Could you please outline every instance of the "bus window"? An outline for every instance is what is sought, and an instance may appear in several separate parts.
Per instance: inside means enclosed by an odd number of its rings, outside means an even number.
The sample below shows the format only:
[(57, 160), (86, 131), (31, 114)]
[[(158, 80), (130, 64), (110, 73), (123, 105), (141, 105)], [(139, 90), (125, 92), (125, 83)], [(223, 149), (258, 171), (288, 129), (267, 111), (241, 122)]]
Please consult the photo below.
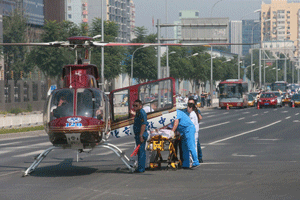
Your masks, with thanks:
[(113, 119), (114, 121), (118, 121), (122, 120), (127, 119), (130, 117), (129, 112), (129, 90), (126, 89), (126, 90), (117, 91), (112, 94), (113, 98)]
[(139, 92), (138, 96), (141, 101), (142, 101), (144, 110), (148, 113), (148, 112), (152, 112), (166, 110), (171, 109), (173, 106), (173, 95), (172, 84), (171, 80), (164, 80), (158, 82), (150, 83), (145, 85), (141, 85), (138, 90)]

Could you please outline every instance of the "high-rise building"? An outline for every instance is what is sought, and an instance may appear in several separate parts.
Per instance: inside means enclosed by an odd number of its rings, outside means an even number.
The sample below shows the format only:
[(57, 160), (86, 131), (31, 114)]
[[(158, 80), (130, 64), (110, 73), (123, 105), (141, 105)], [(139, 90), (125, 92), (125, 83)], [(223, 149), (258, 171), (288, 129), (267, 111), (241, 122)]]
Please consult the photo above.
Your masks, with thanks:
[(45, 20), (49, 20), (53, 21), (54, 20), (58, 22), (61, 22), (66, 19), (65, 14), (65, 0), (44, 0), (44, 10)]
[[(242, 43), (253, 43), (260, 44), (260, 33), (261, 29), (260, 25), (260, 21), (250, 20), (242, 20)], [(249, 53), (249, 49), (255, 47), (255, 45), (247, 45), (243, 45), (242, 48), (242, 55), (245, 55)]]
[[(242, 43), (242, 21), (238, 20), (236, 21), (230, 21), (229, 26), (229, 33), (230, 43)], [(242, 55), (242, 45), (231, 45), (231, 53), (238, 54), (238, 55)]]
[(101, 4), (102, 1), (96, 0), (86, 0), (76, 1), (66, 0), (66, 19), (73, 22), (77, 24), (86, 23), (91, 24), (93, 19), (102, 17), (101, 7), (103, 12), (103, 19), (109, 21), (115, 22), (119, 27), (117, 41), (120, 42), (130, 42), (132, 32), (135, 26), (135, 8), (134, 4), (132, 0), (103, 0), (103, 8)]
[(39, 27), (44, 25), (44, 0), (2, 0), (4, 1), (0, 1), (0, 5), (3, 9), (3, 14), (4, 16), (8, 16), (13, 10), (18, 8), (19, 9), (23, 12), (24, 16), (28, 19), (27, 24), (32, 26), (36, 26)]
[(261, 9), (261, 41), (271, 41), (290, 40), (294, 41), (294, 45), (299, 47), (300, 30), (299, 28), (300, 22), (299, 24), (300, 18), (300, 3), (296, 3), (292, 2), (290, 3), (286, 0), (271, 0), (271, 3), (269, 4), (262, 2)]

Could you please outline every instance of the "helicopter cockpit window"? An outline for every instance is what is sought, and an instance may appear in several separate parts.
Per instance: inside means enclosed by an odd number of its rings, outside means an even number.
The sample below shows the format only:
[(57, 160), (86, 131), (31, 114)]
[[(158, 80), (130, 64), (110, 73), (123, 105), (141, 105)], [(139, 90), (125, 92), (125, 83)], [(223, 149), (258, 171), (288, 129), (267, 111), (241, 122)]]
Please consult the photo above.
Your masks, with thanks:
[(103, 120), (103, 116), (105, 111), (103, 101), (102, 94), (99, 90), (89, 89), (77, 89), (77, 115), (80, 116), (91, 117), (96, 118), (100, 120)]
[(50, 121), (51, 120), (63, 117), (72, 116), (73, 116), (73, 106), (74, 90), (72, 89), (62, 89), (60, 90), (54, 91), (51, 100), (50, 109), (51, 117)]
[(130, 118), (129, 117), (129, 91), (127, 90), (120, 90), (122, 91), (117, 91), (113, 93), (113, 119), (114, 121), (118, 121), (126, 119)]
[(143, 103), (143, 109), (148, 113), (170, 109), (173, 107), (173, 97), (172, 84), (171, 80), (165, 80), (157, 82), (151, 83), (145, 85), (141, 85), (139, 88), (139, 98)]

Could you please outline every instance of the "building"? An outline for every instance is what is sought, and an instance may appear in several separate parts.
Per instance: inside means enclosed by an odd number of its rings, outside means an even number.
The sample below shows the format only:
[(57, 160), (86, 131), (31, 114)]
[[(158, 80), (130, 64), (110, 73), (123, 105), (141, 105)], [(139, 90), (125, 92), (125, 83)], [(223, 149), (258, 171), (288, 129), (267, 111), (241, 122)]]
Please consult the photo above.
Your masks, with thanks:
[[(253, 43), (260, 44), (260, 32), (261, 30), (260, 21), (250, 20), (242, 20), (242, 43)], [(242, 48), (242, 55), (245, 55), (249, 53), (249, 49), (252, 48), (258, 47), (260, 45), (243, 45)]]
[(66, 19), (65, 12), (65, 0), (44, 0), (44, 10), (45, 20), (51, 21), (56, 20), (54, 21), (60, 22), (64, 21)]
[(115, 22), (119, 27), (118, 35), (117, 40), (119, 42), (129, 42), (133, 34), (132, 33), (134, 29), (135, 25), (135, 8), (134, 4), (132, 0), (103, 0), (103, 8), (101, 4), (102, 1), (96, 0), (86, 0), (76, 1), (66, 0), (66, 19), (73, 22), (77, 24), (86, 23), (90, 25), (95, 18), (102, 18), (102, 14), (101, 9), (102, 7), (103, 15), (103, 19), (109, 21)]
[[(195, 19), (199, 18), (199, 11), (195, 10), (183, 10), (179, 12), (179, 19), (181, 20), (187, 18)], [(174, 33), (175, 43), (179, 43), (179, 41), (182, 37), (181, 32), (181, 26), (174, 26)], [(181, 24), (181, 21), (175, 21), (174, 24), (178, 24), (177, 25)]]
[(18, 9), (22, 10), (22, 11), (24, 15), (28, 20), (28, 25), (39, 27), (43, 26), (44, 24), (44, 0), (2, 0), (1, 2), (0, 0), (0, 5), (3, 9), (3, 14), (4, 16), (8, 16), (13, 10), (18, 8)]
[[(238, 20), (234, 20), (236, 21), (230, 21), (229, 26), (229, 37), (230, 43), (241, 43), (243, 42), (242, 37), (242, 21)], [(241, 57), (242, 53), (242, 45), (231, 45), (231, 53), (240, 55)]]
[(299, 43), (300, 33), (299, 29), (300, 11), (300, 3), (296, 3), (292, 2), (290, 3), (286, 0), (271, 0), (271, 3), (269, 4), (262, 2), (261, 9), (261, 41), (270, 41), (277, 40), (275, 41), (286, 40), (290, 40), (294, 41), (294, 45), (299, 48)]

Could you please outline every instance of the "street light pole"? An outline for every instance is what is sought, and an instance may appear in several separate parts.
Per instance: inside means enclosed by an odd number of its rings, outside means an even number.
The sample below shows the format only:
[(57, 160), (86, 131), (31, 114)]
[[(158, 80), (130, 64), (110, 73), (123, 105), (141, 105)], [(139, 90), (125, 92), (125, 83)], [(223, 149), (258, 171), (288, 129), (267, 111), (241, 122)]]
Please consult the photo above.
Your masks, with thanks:
[(160, 19), (157, 19), (157, 41), (158, 39), (157, 54), (158, 66), (157, 71), (158, 69), (157, 75), (157, 79), (160, 79), (161, 77), (161, 57), (160, 59), (161, 53), (160, 38)]
[(213, 55), (212, 54), (213, 50), (213, 46), (211, 44), (211, 77), (210, 92), (211, 96), (213, 93)]
[(130, 87), (132, 85), (133, 81), (133, 62), (134, 54), (137, 50), (150, 46), (148, 45), (144, 45), (144, 46), (137, 48), (133, 53), (131, 57), (131, 74)]
[[(102, 89), (104, 92), (104, 46), (102, 46), (101, 49), (101, 77)], [(101, 38), (101, 42), (104, 43), (104, 23), (103, 19), (104, 21), (103, 9), (104, 5), (103, 7), (103, 0), (101, 0), (101, 32), (102, 36)]]

